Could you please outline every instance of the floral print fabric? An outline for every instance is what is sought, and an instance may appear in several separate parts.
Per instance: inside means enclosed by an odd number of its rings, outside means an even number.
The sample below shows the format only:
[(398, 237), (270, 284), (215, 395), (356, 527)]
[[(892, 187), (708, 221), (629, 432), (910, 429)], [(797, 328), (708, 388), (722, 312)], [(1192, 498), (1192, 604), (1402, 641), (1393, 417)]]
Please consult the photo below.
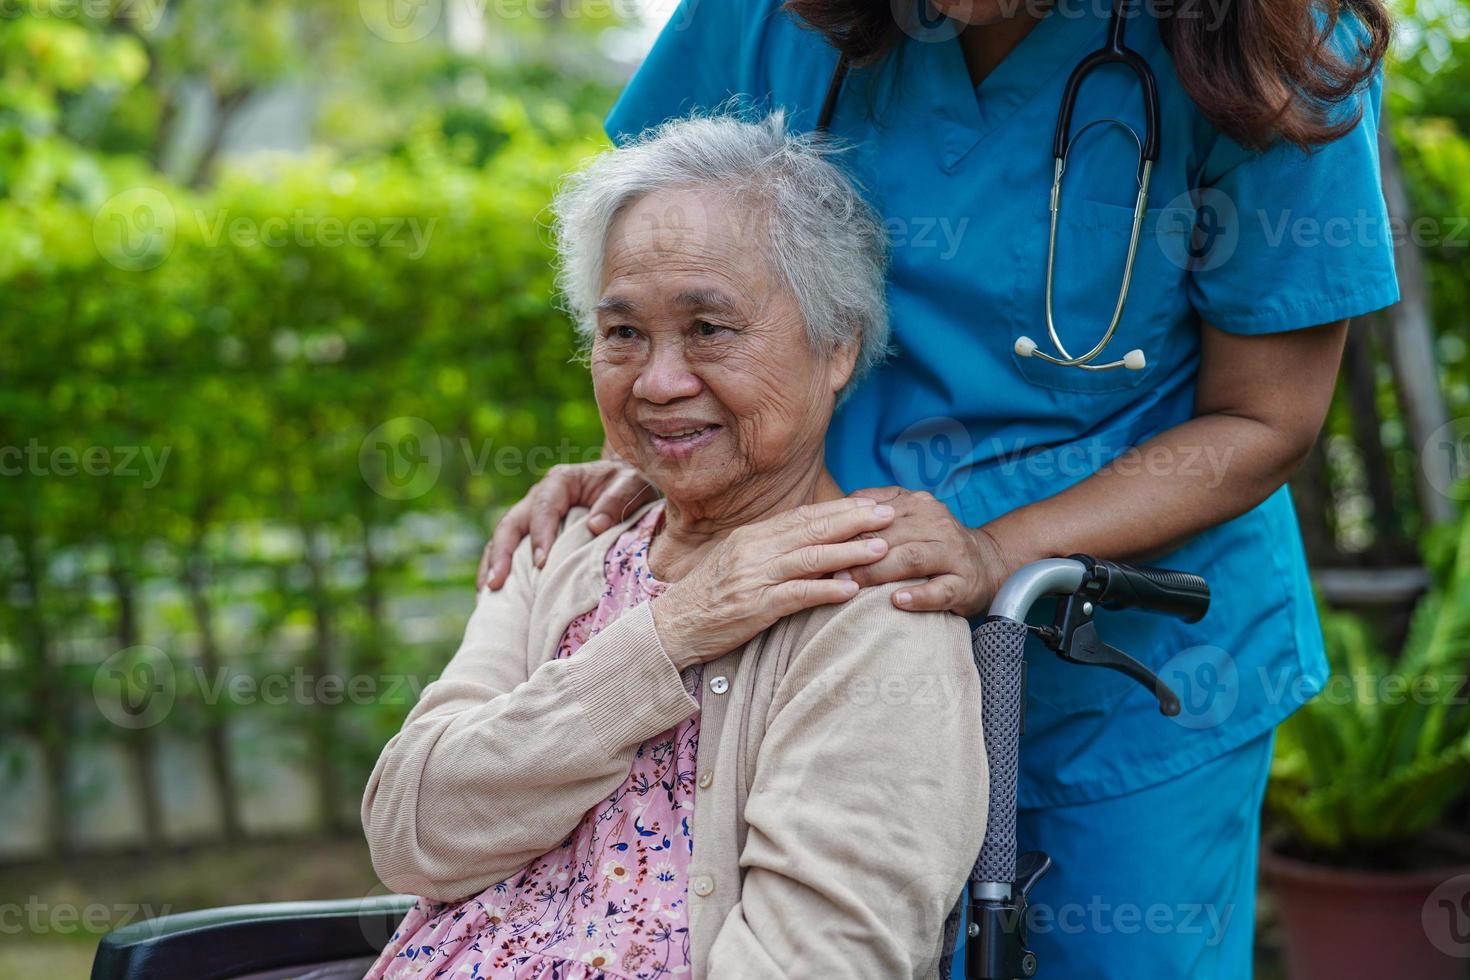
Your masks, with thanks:
[[(509, 878), (460, 903), (437, 903), (422, 899), (411, 909), (365, 979), (429, 978), (524, 980), (661, 980), (689, 973), (690, 950), (687, 915), (687, 871), (693, 848), (691, 831), (699, 713), (643, 743), (636, 751), (628, 777), (614, 792), (592, 807), (564, 842)], [(663, 510), (659, 504), (619, 538), (605, 557), (603, 594), (596, 608), (570, 623), (561, 641), (557, 657), (569, 657), (622, 613), (658, 595), (665, 587), (648, 571), (647, 551)], [(685, 675), (692, 697), (699, 698), (701, 670), (696, 667)]]

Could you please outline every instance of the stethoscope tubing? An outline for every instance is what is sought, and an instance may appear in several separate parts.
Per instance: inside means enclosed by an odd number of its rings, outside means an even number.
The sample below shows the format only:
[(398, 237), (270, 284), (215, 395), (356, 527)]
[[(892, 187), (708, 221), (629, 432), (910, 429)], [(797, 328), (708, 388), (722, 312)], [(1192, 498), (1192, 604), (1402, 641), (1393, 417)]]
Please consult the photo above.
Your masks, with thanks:
[[(1147, 365), (1142, 350), (1131, 350), (1124, 358), (1104, 363), (1094, 363), (1114, 337), (1122, 321), (1133, 280), (1153, 170), (1159, 158), (1161, 142), (1161, 110), (1156, 77), (1146, 61), (1126, 43), (1126, 21), (1135, 0), (1114, 0), (1107, 39), (1104, 45), (1083, 59), (1070, 75), (1063, 94), (1053, 141), (1054, 174), (1049, 207), (1050, 214), (1046, 268), (1045, 313), (1048, 335), (1058, 356), (1041, 351), (1029, 337), (1018, 337), (1013, 348), (1020, 357), (1033, 357), (1056, 365), (1094, 371), (1122, 368), (1140, 370)], [(1060, 337), (1054, 315), (1055, 266), (1063, 181), (1072, 147), (1090, 129), (1105, 122), (1121, 126), (1133, 136), (1139, 147), (1135, 211), (1117, 298), (1108, 326), (1096, 344), (1083, 355), (1072, 357)], [(1090, 122), (1073, 136), (1071, 124), (1081, 86), (1089, 74), (1107, 64), (1124, 64), (1137, 76), (1142, 90), (1145, 121), (1143, 137), (1124, 121), (1112, 118)], [(815, 127), (818, 132), (828, 133), (851, 64), (846, 54), (840, 55), (826, 91)]]

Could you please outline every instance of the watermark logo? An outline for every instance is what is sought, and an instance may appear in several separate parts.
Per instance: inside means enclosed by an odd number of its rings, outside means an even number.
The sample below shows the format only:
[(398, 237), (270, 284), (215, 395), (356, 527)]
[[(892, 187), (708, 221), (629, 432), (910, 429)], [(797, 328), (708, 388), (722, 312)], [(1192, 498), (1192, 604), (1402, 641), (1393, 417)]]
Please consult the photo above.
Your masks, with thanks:
[(361, 934), (371, 948), (381, 949), (387, 946), (404, 914), (397, 894), (379, 882), (358, 901), (357, 912)]
[(359, 465), (363, 478), (374, 491), (391, 500), (410, 500), (424, 495), (436, 485), (442, 468), (443, 449), (437, 430), (425, 419), (405, 416), (392, 419), (375, 428), (364, 438), (359, 451)]
[(393, 43), (412, 43), (424, 39), (437, 27), (442, 17), (443, 9), (443, 0), (359, 0), (359, 13), (368, 29), (383, 40)]
[(1167, 203), (1155, 227), (1156, 240), (1163, 254), (1178, 267), (1193, 272), (1204, 272), (1220, 268), (1233, 257), (1239, 245), (1241, 234), (1239, 214), (1232, 197), (1215, 187), (1183, 192)]
[(943, 11), (927, 0), (890, 0), (890, 9), (895, 22), (907, 36), (924, 43), (942, 43), (957, 37), (973, 9), (973, 0), (965, 0), (950, 5), (951, 10)]
[(896, 483), (912, 490), (926, 490), (937, 495), (950, 495), (962, 488), (968, 480), (968, 463), (972, 458), (973, 444), (967, 429), (954, 418), (939, 416), (919, 421), (905, 429), (892, 443), (889, 450), (889, 464)]
[(1172, 718), (1175, 723), (1192, 730), (1203, 730), (1216, 727), (1229, 720), (1237, 706), (1240, 694), (1240, 677), (1235, 661), (1225, 650), (1211, 646), (1196, 646), (1184, 650), (1167, 661), (1158, 673), (1159, 680), (1177, 694), (1181, 703), (1180, 713)]
[(174, 247), (177, 227), (177, 215), (167, 196), (154, 188), (136, 187), (119, 193), (104, 203), (94, 216), (93, 237), (95, 246), (106, 261), (125, 271), (144, 271), (155, 268), (167, 259)]
[[(1470, 500), (1470, 415), (1452, 420), (1434, 431), (1428, 439), (1420, 455), (1420, 464), (1427, 480), (1438, 492), (1453, 500)], [(1440, 462), (1447, 465), (1431, 465)]]
[(1448, 956), (1470, 960), (1470, 874), (1456, 876), (1442, 883), (1432, 892), (1422, 908), (1421, 919), (1426, 936), (1436, 949)]
[(893, 927), (895, 936), (905, 936), (915, 956), (924, 956), (929, 938), (940, 924), (945, 923), (951, 908), (945, 904), (951, 893), (951, 877), (941, 873), (932, 873), (909, 881), (890, 898), (888, 904), (889, 911), (885, 918)]
[(93, 678), (93, 698), (100, 712), (114, 724), (125, 729), (140, 730), (152, 727), (166, 718), (176, 701), (177, 687), (174, 665), (166, 653), (152, 646), (135, 646), (119, 651), (108, 658), (100, 665)]

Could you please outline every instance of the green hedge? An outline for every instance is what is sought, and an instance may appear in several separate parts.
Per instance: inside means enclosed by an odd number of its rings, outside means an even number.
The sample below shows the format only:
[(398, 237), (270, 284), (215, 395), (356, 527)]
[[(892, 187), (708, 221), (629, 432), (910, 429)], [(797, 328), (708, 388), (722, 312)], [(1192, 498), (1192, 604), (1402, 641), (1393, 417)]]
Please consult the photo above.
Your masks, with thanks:
[(139, 446), (170, 452), (162, 481), (43, 480), (41, 491), (86, 505), (64, 537), (112, 533), (106, 526), (87, 528), (95, 496), (133, 492), (129, 506), (154, 515), (177, 514), (198, 496), (227, 498), (231, 517), (299, 515), (328, 520), (355, 499), (376, 497), (357, 464), (363, 435), (399, 416), (425, 419), (445, 438), (443, 476), (431, 491), (378, 508), (483, 506), (520, 491), (528, 480), (493, 469), (477, 479), (463, 446), (595, 444), (598, 437), (585, 371), (574, 362), (571, 328), (553, 307), (546, 230), (538, 220), (556, 180), (592, 142), (554, 146), (524, 127), (480, 170), (456, 165), (428, 138), (405, 156), (344, 167), (323, 159), (285, 160), (227, 176), (213, 192), (196, 196), (155, 182), (115, 180), (101, 202), (53, 201), (37, 207), (0, 200), (0, 293), (1, 444), (44, 449)]
[[(59, 196), (0, 198), (0, 562), (13, 600), (0, 605), (0, 742), (24, 732), (50, 750), (48, 767), (62, 766), (79, 739), (121, 740), (136, 748), (140, 774), (155, 764), (148, 742), (161, 732), (218, 734), (238, 705), (208, 701), (182, 668), (210, 659), (250, 673), (299, 664), (316, 673), (430, 676), (453, 649), (417, 650), (401, 640), (384, 606), (407, 593), (449, 589), (468, 602), (473, 538), (553, 462), (586, 458), (602, 442), (586, 370), (576, 361), (573, 329), (554, 304), (545, 208), (558, 177), (600, 145), (592, 134), (533, 127), (507, 99), (496, 151), (474, 166), (433, 128), (412, 135), (397, 154), (347, 164), (322, 157), (256, 160), (201, 193), (185, 191), (118, 160), (99, 162)], [(401, 699), (343, 709), (296, 702), (277, 709), (281, 725), (309, 734), (326, 823), (344, 828), (365, 767), (411, 703)], [(123, 681), (99, 679), (98, 663), (137, 644), (160, 647), (178, 670), (177, 704), (157, 725), (133, 730), (95, 709)], [(457, 521), (459, 541), (418, 543), (401, 529), (419, 512)], [(426, 581), (419, 557), (437, 552), (440, 572)]]

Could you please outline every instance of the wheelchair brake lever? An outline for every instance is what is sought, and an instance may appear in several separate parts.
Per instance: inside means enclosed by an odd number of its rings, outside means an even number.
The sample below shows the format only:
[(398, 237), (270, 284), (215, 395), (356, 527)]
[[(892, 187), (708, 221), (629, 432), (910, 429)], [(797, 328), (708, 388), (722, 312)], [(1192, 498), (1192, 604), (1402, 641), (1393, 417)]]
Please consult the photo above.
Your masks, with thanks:
[(1028, 851), (1019, 855), (1017, 862), (1017, 878), (1013, 886), (1013, 894), (1023, 903), (1028, 902), (1030, 893), (1034, 886), (1046, 875), (1053, 865), (1052, 859), (1043, 851)]
[(1096, 624), (1090, 621), (1077, 626), (1073, 632), (1071, 643), (1056, 651), (1063, 659), (1076, 664), (1104, 667), (1123, 673), (1151, 691), (1158, 699), (1160, 712), (1166, 716), (1177, 716), (1181, 710), (1181, 703), (1176, 693), (1143, 664), (1122, 651), (1102, 641), (1097, 633)]
[(1158, 700), (1160, 712), (1166, 716), (1177, 716), (1181, 710), (1181, 702), (1176, 693), (1146, 666), (1126, 653), (1104, 642), (1099, 635), (1094, 620), (1095, 606), (1085, 581), (1083, 587), (1058, 603), (1054, 625), (1034, 630), (1042, 642), (1066, 661), (1080, 665), (1104, 667), (1124, 674), (1149, 690)]

